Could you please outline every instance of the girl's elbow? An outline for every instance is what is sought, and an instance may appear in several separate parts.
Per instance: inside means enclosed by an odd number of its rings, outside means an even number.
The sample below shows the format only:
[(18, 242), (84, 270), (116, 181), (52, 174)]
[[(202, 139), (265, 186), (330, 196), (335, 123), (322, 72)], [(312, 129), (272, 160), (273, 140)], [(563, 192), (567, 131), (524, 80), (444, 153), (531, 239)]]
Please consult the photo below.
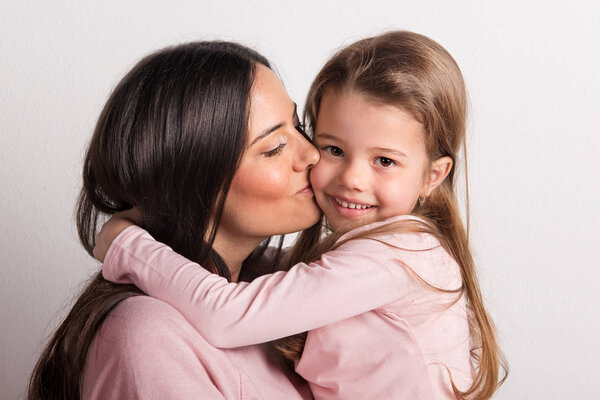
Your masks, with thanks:
[(229, 348), (240, 347), (241, 345), (232, 340), (228, 333), (229, 333), (226, 327), (225, 327), (220, 324), (208, 323), (204, 323), (200, 326), (195, 326), (195, 328), (208, 343), (214, 347), (219, 348)]

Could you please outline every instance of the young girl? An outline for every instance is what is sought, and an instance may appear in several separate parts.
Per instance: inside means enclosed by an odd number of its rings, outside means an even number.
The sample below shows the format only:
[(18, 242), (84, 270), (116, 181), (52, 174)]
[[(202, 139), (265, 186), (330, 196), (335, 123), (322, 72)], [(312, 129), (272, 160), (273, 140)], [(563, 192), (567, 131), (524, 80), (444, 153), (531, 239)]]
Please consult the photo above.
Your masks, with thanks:
[[(136, 226), (130, 226), (117, 236), (106, 254), (103, 270), (106, 279), (121, 283), (132, 283), (152, 296), (167, 302), (180, 311), (209, 342), (218, 347), (237, 347), (275, 340), (309, 330), (308, 334), (280, 340), (279, 346), (289, 358), (296, 359), (295, 370), (309, 382), (316, 399), (384, 399), (490, 398), (500, 384), (502, 357), (496, 341), (493, 325), (483, 304), (467, 237), (457, 208), (455, 189), (455, 166), (460, 149), (465, 144), (466, 93), (460, 69), (447, 51), (431, 39), (415, 33), (399, 31), (361, 40), (341, 50), (326, 63), (310, 88), (305, 113), (322, 158), (311, 172), (312, 189), (333, 233), (318, 246), (313, 245), (322, 225), (302, 234), (295, 249), (288, 254), (290, 261), (303, 257), (314, 262), (297, 264), (290, 269), (259, 277), (251, 282), (231, 283), (179, 255)], [(108, 242), (123, 228), (108, 224), (98, 238)], [(286, 150), (283, 141), (272, 150), (273, 157)]]

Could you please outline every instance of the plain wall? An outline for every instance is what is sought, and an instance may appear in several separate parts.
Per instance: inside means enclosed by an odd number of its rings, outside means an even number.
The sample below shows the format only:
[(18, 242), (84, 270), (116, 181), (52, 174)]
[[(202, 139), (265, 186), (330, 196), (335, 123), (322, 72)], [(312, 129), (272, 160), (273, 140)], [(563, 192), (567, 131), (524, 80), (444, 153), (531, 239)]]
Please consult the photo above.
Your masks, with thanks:
[(511, 367), (510, 377), (497, 395), (497, 399), (592, 399), (600, 392), (598, 373), (600, 322), (598, 315), (600, 278), (598, 252), (600, 244), (600, 123), (600, 53), (598, 49), (600, 1), (565, 2), (297, 1), (201, 1), (191, 2), (117, 1), (39, 2), (3, 0), (0, 4), (0, 185), (0, 399), (15, 399), (24, 396), (27, 378), (48, 335), (55, 329), (85, 280), (100, 268), (79, 246), (72, 212), (80, 185), (83, 154), (101, 108), (113, 87), (136, 61), (154, 49), (185, 41), (216, 38), (240, 41), (258, 49), (273, 61), (293, 99), (302, 105), (311, 80), (334, 49), (363, 37), (391, 29), (408, 29), (431, 36), (451, 52), (463, 70), (471, 98), (469, 133), (469, 172), (472, 243), (479, 269), (484, 296), (497, 325), (501, 342)]

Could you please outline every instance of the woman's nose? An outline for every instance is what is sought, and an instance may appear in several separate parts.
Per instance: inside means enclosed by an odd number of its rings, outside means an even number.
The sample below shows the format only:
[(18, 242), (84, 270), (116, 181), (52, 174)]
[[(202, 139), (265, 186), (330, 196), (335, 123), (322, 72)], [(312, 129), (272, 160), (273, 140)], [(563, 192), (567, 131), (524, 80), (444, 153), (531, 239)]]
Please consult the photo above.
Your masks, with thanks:
[(298, 137), (298, 153), (294, 165), (294, 169), (298, 172), (302, 171), (305, 169), (312, 168), (320, 160), (320, 156), (319, 152), (314, 145), (302, 136)]

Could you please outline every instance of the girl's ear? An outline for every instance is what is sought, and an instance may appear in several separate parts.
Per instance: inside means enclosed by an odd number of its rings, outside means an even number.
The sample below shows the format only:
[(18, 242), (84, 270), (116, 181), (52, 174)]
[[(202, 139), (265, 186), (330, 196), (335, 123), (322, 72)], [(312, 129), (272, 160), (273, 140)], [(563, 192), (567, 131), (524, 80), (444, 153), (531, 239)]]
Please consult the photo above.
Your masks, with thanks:
[(423, 192), (421, 194), (422, 197), (426, 197), (430, 195), (432, 191), (442, 183), (452, 169), (453, 163), (452, 158), (448, 156), (444, 156), (434, 161), (429, 172), (428, 179), (423, 188)]

